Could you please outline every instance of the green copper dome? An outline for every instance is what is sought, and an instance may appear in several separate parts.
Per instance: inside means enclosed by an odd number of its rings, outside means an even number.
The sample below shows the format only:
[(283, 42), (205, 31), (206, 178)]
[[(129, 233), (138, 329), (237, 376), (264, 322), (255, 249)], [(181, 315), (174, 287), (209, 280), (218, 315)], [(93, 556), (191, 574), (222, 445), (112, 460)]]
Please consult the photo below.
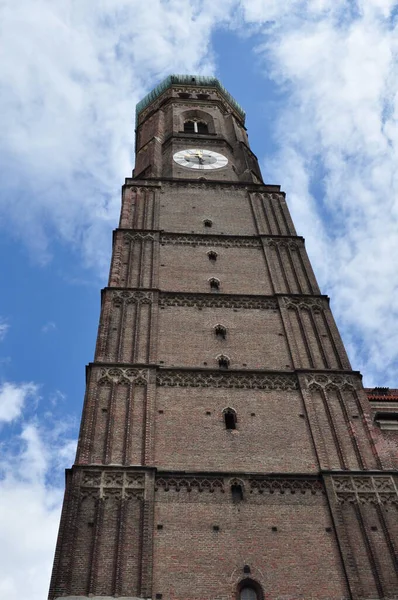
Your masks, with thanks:
[(136, 107), (136, 117), (152, 102), (157, 98), (168, 88), (174, 84), (179, 84), (203, 87), (206, 86), (216, 87), (235, 110), (239, 113), (243, 120), (245, 120), (245, 113), (242, 108), (220, 82), (217, 78), (209, 76), (171, 74), (159, 84), (140, 101)]

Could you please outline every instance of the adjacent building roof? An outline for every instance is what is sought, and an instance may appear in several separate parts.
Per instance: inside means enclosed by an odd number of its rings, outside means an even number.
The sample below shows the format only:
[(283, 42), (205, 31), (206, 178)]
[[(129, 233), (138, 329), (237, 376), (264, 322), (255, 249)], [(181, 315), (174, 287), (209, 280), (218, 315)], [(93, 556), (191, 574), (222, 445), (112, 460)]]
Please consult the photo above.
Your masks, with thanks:
[(224, 87), (217, 78), (209, 76), (173, 74), (170, 75), (160, 83), (139, 102), (136, 107), (136, 116), (138, 116), (146, 107), (163, 93), (163, 92), (174, 84), (186, 85), (202, 87), (206, 86), (211, 87), (216, 87), (232, 107), (239, 113), (243, 120), (245, 120), (245, 112), (242, 108)]
[(370, 401), (393, 402), (398, 401), (398, 389), (396, 389), (385, 387), (376, 387), (374, 388), (365, 388), (365, 391)]

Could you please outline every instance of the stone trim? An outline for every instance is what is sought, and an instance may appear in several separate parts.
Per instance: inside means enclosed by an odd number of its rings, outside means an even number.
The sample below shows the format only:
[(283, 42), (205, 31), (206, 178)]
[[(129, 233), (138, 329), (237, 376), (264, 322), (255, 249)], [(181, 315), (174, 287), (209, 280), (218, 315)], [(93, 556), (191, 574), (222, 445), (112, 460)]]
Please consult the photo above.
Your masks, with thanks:
[(250, 296), (219, 294), (196, 294), (174, 293), (161, 293), (159, 299), (160, 306), (177, 306), (223, 308), (263, 309), (267, 309), (278, 310), (278, 304), (276, 298), (257, 296)]
[[(274, 236), (269, 238), (267, 235), (262, 235), (265, 244), (271, 247), (284, 247), (289, 248), (294, 251), (303, 248), (303, 238), (300, 236), (293, 236), (289, 235), (278, 237)], [(294, 237), (297, 239), (290, 239)]]
[(134, 240), (154, 241), (155, 237), (156, 236), (152, 233), (144, 232), (125, 232), (123, 237), (125, 241), (136, 241)]
[(131, 291), (111, 290), (112, 296), (112, 303), (117, 306), (120, 306), (124, 304), (151, 304), (153, 301), (153, 292), (149, 291)]
[(354, 375), (333, 374), (319, 373), (310, 373), (305, 376), (306, 383), (308, 388), (315, 387), (320, 387), (324, 389), (331, 386), (340, 389), (347, 387), (355, 389), (359, 378)]
[(166, 370), (160, 370), (157, 374), (156, 381), (158, 386), (181, 387), (206, 387), (225, 388), (254, 389), (292, 391), (298, 389), (298, 382), (295, 374), (269, 373), (252, 373), (223, 372), (223, 373), (211, 371), (207, 372), (203, 371), (197, 372), (192, 371)]
[(127, 368), (111, 367), (109, 368), (101, 368), (100, 377), (98, 381), (99, 384), (130, 384), (134, 383), (136, 385), (147, 385), (148, 381), (148, 369)]
[(324, 310), (326, 307), (324, 299), (319, 297), (300, 297), (302, 298), (294, 297), (282, 297), (283, 303), (286, 308), (291, 309), (311, 310), (315, 312)]
[(232, 485), (237, 484), (242, 486), (246, 494), (250, 494), (260, 495), (264, 493), (272, 494), (277, 493), (282, 495), (286, 492), (292, 493), (299, 492), (302, 494), (309, 493), (313, 495), (318, 494), (325, 495), (325, 489), (320, 479), (310, 478), (284, 477), (273, 477), (272, 475), (262, 476), (249, 476), (242, 474), (235, 476), (228, 475), (224, 476), (198, 475), (192, 475), (164, 474), (157, 477), (155, 483), (155, 491), (161, 491), (165, 492), (172, 491), (178, 492), (183, 490), (187, 492), (198, 491), (196, 492), (219, 493), (223, 494), (229, 491)]
[(346, 503), (351, 504), (393, 504), (398, 506), (398, 490), (396, 485), (392, 476), (383, 475), (369, 476), (356, 475), (354, 476), (346, 475), (332, 476), (333, 488), (338, 505)]
[(191, 235), (183, 234), (162, 233), (160, 237), (160, 244), (171, 245), (180, 245), (199, 246), (201, 245), (215, 247), (248, 247), (261, 248), (261, 243), (259, 237), (245, 236), (218, 236), (189, 234)]

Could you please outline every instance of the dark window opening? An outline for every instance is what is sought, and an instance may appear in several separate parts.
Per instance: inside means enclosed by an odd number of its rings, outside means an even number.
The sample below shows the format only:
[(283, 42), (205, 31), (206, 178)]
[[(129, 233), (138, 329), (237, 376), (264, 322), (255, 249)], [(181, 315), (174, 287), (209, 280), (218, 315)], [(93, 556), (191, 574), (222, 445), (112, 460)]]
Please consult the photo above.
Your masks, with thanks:
[(239, 503), (243, 501), (243, 490), (241, 485), (237, 484), (233, 484), (231, 487), (232, 501), (235, 503)]
[(221, 325), (217, 324), (214, 329), (215, 333), (216, 336), (221, 338), (225, 340), (227, 331), (225, 327)]
[(205, 219), (203, 222), (204, 226), (209, 228), (212, 227), (212, 221), (209, 219)]
[(208, 132), (208, 127), (207, 123), (199, 121), (193, 120), (189, 120), (184, 123), (184, 132), (189, 133), (203, 134), (207, 134)]
[(217, 252), (213, 251), (209, 251), (208, 254), (208, 256), (209, 260), (215, 262), (217, 259)]
[(380, 420), (385, 421), (398, 422), (398, 412), (377, 412), (375, 418), (376, 422)]
[(245, 578), (238, 586), (238, 600), (263, 600), (264, 596), (261, 587), (255, 580)]
[(206, 123), (202, 122), (197, 122), (197, 133), (202, 134), (207, 134), (208, 132), (208, 127)]
[(184, 132), (193, 133), (195, 132), (195, 122), (191, 121), (186, 121), (184, 124)]
[(219, 368), (224, 369), (228, 369), (229, 367), (229, 359), (225, 356), (219, 356), (218, 359)]
[(209, 280), (210, 287), (212, 291), (218, 291), (220, 288), (220, 281), (217, 279), (213, 278)]
[(186, 99), (191, 97), (191, 94), (189, 93), (184, 92), (180, 92), (179, 94), (178, 92), (178, 96), (181, 98), (182, 98)]
[(209, 98), (210, 96), (209, 94), (203, 93), (199, 93), (201, 94), (197, 94), (197, 98), (200, 100), (205, 100)]
[(235, 411), (229, 409), (224, 412), (224, 418), (225, 426), (227, 430), (235, 430), (236, 428), (236, 422), (237, 420)]

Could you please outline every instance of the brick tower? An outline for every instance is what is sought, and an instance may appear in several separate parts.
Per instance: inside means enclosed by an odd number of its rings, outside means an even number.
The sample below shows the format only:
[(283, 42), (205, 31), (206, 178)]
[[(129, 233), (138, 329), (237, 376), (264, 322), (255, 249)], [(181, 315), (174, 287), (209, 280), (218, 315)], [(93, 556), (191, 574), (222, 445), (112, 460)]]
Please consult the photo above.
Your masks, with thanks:
[(360, 374), (352, 370), (325, 296), (321, 294), (306, 253), (303, 238), (297, 236), (280, 187), (263, 183), (257, 160), (249, 146), (242, 109), (214, 77), (170, 76), (137, 105), (136, 167), (123, 187), (120, 224), (114, 235), (109, 284), (104, 290), (95, 359), (87, 368), (87, 387), (76, 460), (66, 479), (66, 490), (49, 599), (111, 598), (181, 600), (373, 599), (398, 597), (397, 559), (398, 531), (397, 427), (398, 403), (385, 403), (381, 428), (362, 385)]

